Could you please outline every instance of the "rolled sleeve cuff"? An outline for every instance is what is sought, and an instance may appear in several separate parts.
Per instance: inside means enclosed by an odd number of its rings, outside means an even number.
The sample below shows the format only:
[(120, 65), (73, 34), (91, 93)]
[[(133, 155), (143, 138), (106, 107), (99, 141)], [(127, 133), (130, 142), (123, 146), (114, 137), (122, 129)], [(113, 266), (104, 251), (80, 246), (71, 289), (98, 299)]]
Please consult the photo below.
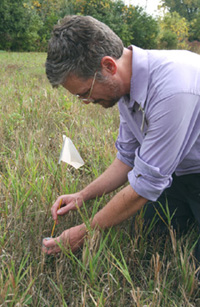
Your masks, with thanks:
[(129, 166), (133, 168), (134, 164), (132, 163), (122, 155), (118, 152), (117, 153), (117, 158), (124, 163)]
[(127, 146), (126, 149), (123, 149), (123, 147), (120, 142), (116, 141), (115, 145), (117, 150), (118, 150), (117, 154), (117, 158), (124, 163), (133, 168), (134, 164), (135, 154), (135, 148), (132, 148), (132, 145), (128, 150)]
[(138, 155), (136, 152), (135, 165), (134, 169), (128, 173), (128, 179), (133, 189), (141, 196), (147, 199), (152, 201), (156, 201), (163, 191), (164, 190), (171, 185), (172, 181), (172, 176), (170, 175), (165, 175), (161, 174), (159, 167), (152, 166), (143, 161)]

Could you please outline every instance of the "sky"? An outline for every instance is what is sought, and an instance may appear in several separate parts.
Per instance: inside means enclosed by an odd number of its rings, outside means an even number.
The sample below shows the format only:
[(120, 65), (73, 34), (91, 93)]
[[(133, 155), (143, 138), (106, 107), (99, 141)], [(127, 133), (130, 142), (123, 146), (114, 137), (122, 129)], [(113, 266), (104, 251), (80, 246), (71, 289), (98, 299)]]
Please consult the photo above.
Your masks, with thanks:
[(132, 4), (130, 5), (135, 5), (135, 6), (137, 5), (143, 7), (147, 13), (154, 16), (158, 15), (157, 6), (159, 5), (160, 1), (161, 0), (124, 0), (125, 4), (127, 5)]

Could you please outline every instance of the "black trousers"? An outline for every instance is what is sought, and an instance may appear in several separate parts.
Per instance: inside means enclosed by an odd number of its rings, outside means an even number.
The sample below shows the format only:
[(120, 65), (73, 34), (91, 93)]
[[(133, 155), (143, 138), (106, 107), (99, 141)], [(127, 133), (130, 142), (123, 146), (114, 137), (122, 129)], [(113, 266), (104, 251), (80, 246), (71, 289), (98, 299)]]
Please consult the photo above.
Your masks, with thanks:
[[(162, 218), (167, 221), (166, 217), (159, 203), (165, 208), (167, 203), (171, 215), (175, 214), (174, 215), (171, 221), (172, 227), (180, 232), (178, 233), (184, 233), (188, 231), (189, 226), (196, 222), (198, 226), (198, 230), (200, 235), (200, 173), (196, 174), (192, 174), (180, 176), (173, 175), (173, 181), (171, 187), (166, 189), (161, 195), (156, 202), (149, 202), (145, 205), (144, 216), (145, 223), (150, 222), (155, 215), (157, 210)], [(195, 258), (200, 262), (200, 237), (196, 245)], [(160, 217), (159, 220), (155, 227), (158, 227), (163, 230), (167, 228), (165, 224)]]

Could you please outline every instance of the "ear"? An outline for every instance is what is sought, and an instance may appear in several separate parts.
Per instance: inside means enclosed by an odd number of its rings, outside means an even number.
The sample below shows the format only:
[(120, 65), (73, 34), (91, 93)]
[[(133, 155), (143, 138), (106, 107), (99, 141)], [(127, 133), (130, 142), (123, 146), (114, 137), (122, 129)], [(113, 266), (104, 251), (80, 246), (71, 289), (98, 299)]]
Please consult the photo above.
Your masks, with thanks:
[(115, 60), (111, 57), (110, 56), (106, 56), (104, 57), (103, 57), (101, 61), (101, 65), (102, 69), (103, 69), (107, 72), (112, 74), (113, 76), (116, 73), (117, 69), (117, 64)]

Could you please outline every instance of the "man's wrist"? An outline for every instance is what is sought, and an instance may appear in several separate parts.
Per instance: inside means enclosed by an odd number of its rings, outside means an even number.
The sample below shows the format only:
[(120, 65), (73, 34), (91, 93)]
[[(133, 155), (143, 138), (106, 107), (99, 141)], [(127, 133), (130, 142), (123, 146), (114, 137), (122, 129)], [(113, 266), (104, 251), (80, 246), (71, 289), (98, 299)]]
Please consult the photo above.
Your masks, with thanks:
[(82, 199), (83, 202), (87, 202), (86, 201), (91, 199), (90, 195), (89, 195), (87, 187), (86, 188), (81, 191), (80, 190), (80, 195)]

